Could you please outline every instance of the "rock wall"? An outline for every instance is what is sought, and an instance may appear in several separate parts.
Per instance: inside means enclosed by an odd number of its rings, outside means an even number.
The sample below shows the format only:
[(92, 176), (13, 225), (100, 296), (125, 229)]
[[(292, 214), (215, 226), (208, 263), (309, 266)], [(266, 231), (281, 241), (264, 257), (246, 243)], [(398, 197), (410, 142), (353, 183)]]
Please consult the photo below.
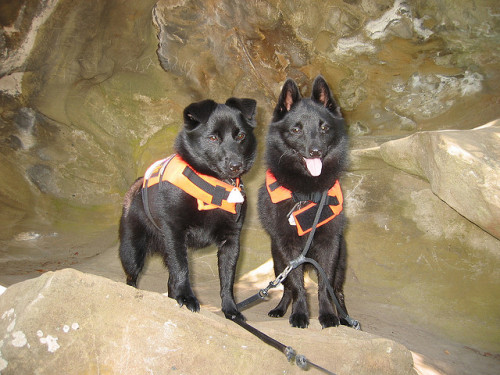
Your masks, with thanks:
[(473, 4), (463, 1), (432, 1), (410, 2), (401, 0), (371, 1), (312, 1), (305, 4), (301, 2), (263, 1), (250, 2), (208, 1), (201, 3), (194, 0), (183, 1), (159, 0), (154, 9), (154, 21), (159, 31), (159, 59), (163, 69), (183, 77), (199, 92), (215, 94), (221, 89), (247, 93), (268, 99), (262, 103), (273, 103), (280, 84), (288, 77), (294, 78), (306, 90), (311, 78), (320, 72), (335, 88), (340, 105), (349, 121), (352, 134), (397, 134), (431, 128), (468, 128), (474, 117), (470, 110), (480, 100), (482, 109), (490, 121), (499, 113), (493, 108), (498, 94), (492, 84), (498, 76), (498, 52), (485, 47), (492, 44), (498, 46), (498, 21), (494, 14), (495, 3), (486, 1)]
[[(262, 153), (267, 124), (280, 87), (287, 76), (296, 79), (306, 95), (312, 77), (321, 72), (331, 85), (347, 119), (352, 146), (350, 170), (343, 181), (350, 224), (346, 237), (350, 246), (348, 289), (362, 321), (370, 321), (379, 312), (385, 316), (366, 326), (392, 336), (396, 328), (384, 318), (397, 308), (421, 329), (444, 332), (463, 345), (498, 353), (498, 335), (490, 335), (499, 306), (493, 297), (499, 294), (498, 273), (498, 127), (474, 129), (500, 117), (499, 55), (500, 31), (497, 0), (428, 0), (230, 1), (161, 0), (133, 1), (109, 0), (19, 0), (0, 3), (0, 280), (7, 285), (52, 270), (82, 264), (82, 259), (90, 258), (93, 273), (109, 275), (112, 261), (116, 280), (123, 278), (116, 257), (116, 231), (122, 197), (129, 185), (153, 161), (172, 152), (172, 142), (180, 126), (184, 106), (207, 97), (220, 101), (230, 96), (249, 96), (258, 100), (259, 160), (245, 180), (251, 204), (239, 267), (247, 272), (269, 259), (269, 245), (255, 215), (255, 193), (263, 177)], [(418, 350), (459, 363), (468, 352), (444, 354), (441, 346), (427, 345), (425, 336)], [(14, 342), (20, 344), (24, 338), (7, 331), (2, 352)], [(63, 329), (71, 323), (54, 323), (50, 329)], [(402, 325), (399, 340), (406, 340), (407, 326)], [(43, 328), (44, 345), (48, 346), (50, 332)], [(108, 258), (94, 257), (109, 249)], [(41, 344), (33, 335), (29, 344)]]
[(424, 178), (429, 181), (432, 191), (462, 215), (500, 240), (500, 150), (498, 146), (500, 142), (500, 121), (498, 120), (480, 127), (466, 131), (455, 131), (421, 132), (406, 138), (388, 142), (381, 145), (381, 154), (384, 161), (395, 167)]
[(0, 137), (3, 160), (0, 199), (8, 208), (2, 220), (7, 227), (14, 227), (27, 217), (53, 223), (55, 215), (61, 215), (56, 206), (106, 206), (113, 218), (119, 213), (115, 208), (124, 190), (151, 160), (171, 151), (171, 140), (178, 128), (182, 108), (192, 101), (207, 97), (222, 100), (231, 95), (249, 96), (258, 99), (262, 134), (281, 84), (286, 77), (293, 77), (306, 92), (311, 78), (321, 72), (334, 88), (353, 135), (371, 134), (400, 136), (414, 131), (451, 128), (466, 130), (498, 117), (498, 67), (499, 21), (495, 14), (495, 1), (436, 1), (406, 2), (401, 0), (309, 2), (258, 1), (254, 2), (174, 0), (130, 2), (97, 0), (90, 2), (24, 0), (2, 5), (0, 93), (2, 100)]

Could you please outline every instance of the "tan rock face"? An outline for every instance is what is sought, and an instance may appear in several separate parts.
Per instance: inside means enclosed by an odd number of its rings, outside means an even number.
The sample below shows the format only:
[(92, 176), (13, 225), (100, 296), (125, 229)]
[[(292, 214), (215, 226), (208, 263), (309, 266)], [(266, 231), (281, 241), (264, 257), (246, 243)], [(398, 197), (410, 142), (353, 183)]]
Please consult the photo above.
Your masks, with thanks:
[(472, 130), (464, 131), (442, 131), (417, 133), (409, 137), (381, 144), (381, 154), (384, 160), (389, 164), (410, 173), (418, 175), (428, 180), (433, 192), (462, 215), (494, 236), (500, 239), (500, 147), (500, 120), (493, 122)]
[[(36, 373), (41, 374), (63, 373), (68, 374), (96, 373), (121, 374), (174, 373), (198, 374), (202, 371), (208, 374), (258, 374), (303, 373), (296, 365), (288, 362), (283, 354), (262, 342), (233, 323), (220, 316), (202, 309), (200, 313), (193, 313), (184, 308), (179, 308), (173, 300), (160, 294), (138, 290), (104, 278), (68, 269), (52, 273), (12, 286), (0, 298), (0, 333), (3, 339), (0, 349), (0, 371), (4, 374)], [(265, 325), (260, 328), (282, 340), (312, 361), (340, 374), (414, 374), (411, 353), (400, 344), (349, 328), (301, 331), (301, 336), (296, 336), (297, 330), (289, 327), (286, 321), (271, 325)]]
[[(463, 195), (450, 194), (456, 181), (445, 173), (453, 163), (469, 182), (466, 202), (475, 201), (474, 213), (482, 213), (476, 222), (491, 233), (490, 225), (479, 221), (489, 216), (495, 201), (484, 190), (499, 175), (489, 172), (486, 157), (472, 176), (467, 159), (481, 159), (474, 151), (499, 149), (494, 137), (475, 143), (472, 129), (500, 117), (499, 24), (497, 0), (449, 0), (429, 1), (369, 0), (321, 1), (211, 1), (172, 0), (124, 1), (23, 0), (0, 2), (0, 282), (6, 285), (49, 271), (71, 266), (122, 281), (123, 275), (116, 255), (117, 227), (123, 193), (151, 162), (171, 153), (185, 105), (208, 97), (221, 102), (231, 95), (254, 97), (258, 102), (259, 156), (265, 145), (266, 126), (281, 86), (286, 77), (294, 78), (307, 95), (311, 79), (321, 72), (333, 89), (346, 117), (353, 146), (351, 170), (342, 181), (348, 216), (349, 275), (346, 287), (351, 315), (364, 323), (367, 330), (409, 345), (443, 373), (487, 373), (497, 364), (486, 354), (499, 352), (499, 341), (491, 332), (499, 308), (494, 297), (500, 294), (497, 239), (469, 221), (477, 220), (461, 210)], [(387, 165), (381, 156), (381, 143), (418, 132), (449, 129), (463, 130), (465, 135), (445, 142), (474, 146), (450, 154), (443, 148), (438, 165), (431, 166), (436, 176), (417, 177)], [(265, 167), (261, 156), (245, 179), (250, 205), (237, 275), (242, 275), (269, 260), (270, 242), (258, 223), (255, 206), (257, 190), (263, 180)], [(384, 159), (402, 169), (407, 164), (420, 176), (432, 161), (426, 152), (444, 140), (425, 133), (416, 135), (395, 158), (385, 152)], [(43, 328), (41, 338), (10, 332), (0, 352), (14, 344), (45, 342), (43, 353), (57, 359), (57, 352), (48, 352), (49, 343), (62, 343), (70, 337), (53, 331), (72, 324), (58, 321)], [(197, 276), (214, 276), (206, 287), (218, 291), (217, 262), (212, 248), (211, 261)], [(164, 291), (166, 272), (160, 264), (161, 276), (143, 285), (150, 290)], [(91, 367), (90, 372), (104, 371), (105, 365)], [(209, 255), (197, 252), (203, 266)], [(262, 307), (260, 314), (266, 320), (268, 308)], [(394, 310), (402, 311), (395, 320)]]

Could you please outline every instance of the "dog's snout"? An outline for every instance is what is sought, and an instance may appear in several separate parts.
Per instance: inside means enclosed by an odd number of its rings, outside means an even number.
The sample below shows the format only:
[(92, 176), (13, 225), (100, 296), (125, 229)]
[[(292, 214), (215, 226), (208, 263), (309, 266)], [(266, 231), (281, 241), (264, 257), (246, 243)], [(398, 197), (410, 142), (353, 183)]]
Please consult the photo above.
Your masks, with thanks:
[(230, 162), (229, 167), (229, 169), (233, 172), (238, 172), (242, 169), (242, 165), (243, 166), (241, 162)]
[(311, 148), (309, 151), (309, 153), (310, 157), (315, 158), (320, 158), (322, 155), (322, 151), (317, 148)]

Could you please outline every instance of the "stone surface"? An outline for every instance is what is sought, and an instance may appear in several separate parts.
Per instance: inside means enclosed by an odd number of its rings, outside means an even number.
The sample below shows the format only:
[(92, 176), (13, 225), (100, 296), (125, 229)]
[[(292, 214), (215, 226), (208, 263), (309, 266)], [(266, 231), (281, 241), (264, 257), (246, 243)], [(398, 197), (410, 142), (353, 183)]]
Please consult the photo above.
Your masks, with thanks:
[[(500, 117), (499, 22), (497, 0), (464, 0), (410, 1), (392, 0), (264, 1), (118, 0), (70, 1), (17, 0), (0, 2), (0, 282), (7, 285), (51, 271), (71, 266), (121, 282), (124, 278), (117, 256), (117, 227), (122, 197), (131, 182), (153, 161), (170, 154), (186, 104), (209, 97), (220, 102), (230, 96), (249, 96), (258, 100), (259, 159), (245, 181), (250, 204), (238, 269), (238, 278), (269, 260), (269, 240), (261, 228), (256, 213), (256, 191), (264, 179), (262, 155), (267, 122), (285, 77), (295, 78), (307, 96), (311, 79), (320, 72), (328, 80), (347, 120), (353, 148), (351, 169), (342, 181), (348, 214), (349, 274), (345, 289), (351, 314), (362, 321), (365, 331), (400, 342), (412, 350), (420, 369), (455, 375), (499, 373), (500, 331), (498, 320), (500, 285), (499, 240), (472, 223), (437, 197), (427, 180), (387, 165), (382, 158), (380, 144), (420, 131), (451, 129), (466, 131)], [(218, 281), (215, 248), (192, 254), (195, 289), (212, 296), (211, 309), (218, 305)], [(161, 265), (155, 268), (153, 260), (143, 279), (145, 289), (164, 293), (167, 274)], [(258, 307), (247, 313), (252, 319), (268, 325), (267, 306)], [(268, 273), (257, 281), (265, 284), (272, 275)]]
[[(38, 278), (13, 285), (0, 296), (0, 333), (2, 337), (0, 349), (0, 371), (4, 374), (38, 373), (43, 374), (63, 373), (68, 374), (96, 373), (117, 374), (135, 374), (168, 373), (199, 374), (201, 369), (207, 374), (298, 374), (303, 372), (294, 363), (288, 363), (283, 354), (259, 340), (232, 322), (203, 308), (200, 313), (193, 313), (176, 305), (175, 301), (161, 294), (138, 290), (104, 278), (67, 269), (61, 271), (46, 273)], [(401, 345), (389, 340), (348, 328), (333, 328), (322, 330), (318, 327), (300, 331), (301, 336), (282, 319), (274, 324), (256, 324), (260, 329), (291, 346), (310, 360), (338, 374), (415, 374), (410, 352)]]
[(381, 145), (380, 150), (383, 160), (395, 167), (424, 178), (429, 181), (432, 191), (444, 201), (462, 215), (500, 240), (500, 119), (480, 127), (466, 131), (448, 131), (420, 132), (406, 138), (388, 142)]
[(24, 72), (28, 58), (34, 46), (39, 28), (43, 25), (50, 16), (58, 4), (58, 0), (49, 0), (45, 1), (31, 0), (22, 0), (24, 1), (4, 2), (0, 6), (1, 14), (0, 19), (0, 23), (2, 27), (0, 34), (0, 77), (17, 72)]
[[(379, 134), (404, 133), (436, 126), (443, 128), (462, 127), (474, 117), (469, 109), (476, 97), (482, 96), (482, 112), (496, 113), (493, 109), (496, 94), (488, 89), (488, 82), (497, 75), (499, 21), (494, 15), (495, 2), (482, 1), (473, 6), (466, 2), (454, 1), (423, 2), (391, 1), (315, 1), (305, 4), (277, 1), (236, 2), (230, 1), (205, 1), (202, 5), (196, 1), (159, 0), (155, 6), (153, 12), (159, 40), (158, 57), (165, 71), (184, 77), (194, 89), (214, 96), (224, 87), (251, 94), (265, 102), (274, 103), (281, 82), (291, 76), (305, 88), (313, 75), (320, 71), (334, 87), (341, 107), (350, 124), (357, 124)], [(491, 44), (496, 47), (487, 53), (481, 48)], [(194, 53), (202, 58), (193, 60)]]

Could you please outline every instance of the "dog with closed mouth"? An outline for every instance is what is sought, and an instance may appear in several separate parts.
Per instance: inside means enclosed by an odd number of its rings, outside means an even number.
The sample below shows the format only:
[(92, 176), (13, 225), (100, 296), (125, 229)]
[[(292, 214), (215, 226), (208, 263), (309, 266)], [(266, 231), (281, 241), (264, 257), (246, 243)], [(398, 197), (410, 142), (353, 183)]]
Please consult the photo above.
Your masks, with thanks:
[[(259, 190), (258, 206), (261, 223), (270, 236), (275, 275), (279, 275), (303, 250), (317, 211), (317, 205), (323, 192), (328, 191), (327, 205), (323, 208), (312, 244), (306, 256), (317, 261), (327, 274), (327, 281), (318, 276), (319, 321), (323, 328), (348, 323), (339, 317), (328, 294), (326, 283), (330, 284), (339, 303), (346, 313), (343, 289), (346, 267), (346, 244), (343, 233), (346, 222), (342, 208), (342, 192), (338, 181), (347, 164), (348, 143), (344, 121), (339, 107), (335, 101), (328, 85), (321, 75), (314, 80), (311, 98), (302, 98), (296, 83), (291, 78), (286, 81), (280, 94), (267, 135), (266, 154), (267, 165), (266, 182)], [(280, 303), (268, 314), (272, 317), (283, 317), (292, 302), (292, 311), (289, 319), (291, 326), (305, 328), (309, 325), (309, 315), (306, 291), (304, 284), (304, 264), (291, 272), (284, 281), (284, 291)]]
[(184, 305), (193, 312), (199, 311), (200, 305), (190, 285), (187, 253), (188, 247), (197, 248), (205, 247), (215, 243), (218, 247), (218, 262), (222, 310), (227, 318), (244, 318), (238, 311), (234, 300), (233, 289), (235, 271), (240, 250), (240, 235), (247, 207), (240, 178), (253, 166), (256, 154), (256, 139), (253, 133), (256, 123), (256, 102), (251, 99), (230, 98), (223, 104), (208, 100), (190, 104), (184, 110), (184, 124), (175, 141), (176, 154), (153, 164), (131, 187), (125, 197), (119, 229), (119, 254), (128, 285), (137, 287), (137, 280), (143, 268), (146, 256), (153, 253), (160, 253), (168, 270), (168, 296), (176, 300), (180, 306)]

